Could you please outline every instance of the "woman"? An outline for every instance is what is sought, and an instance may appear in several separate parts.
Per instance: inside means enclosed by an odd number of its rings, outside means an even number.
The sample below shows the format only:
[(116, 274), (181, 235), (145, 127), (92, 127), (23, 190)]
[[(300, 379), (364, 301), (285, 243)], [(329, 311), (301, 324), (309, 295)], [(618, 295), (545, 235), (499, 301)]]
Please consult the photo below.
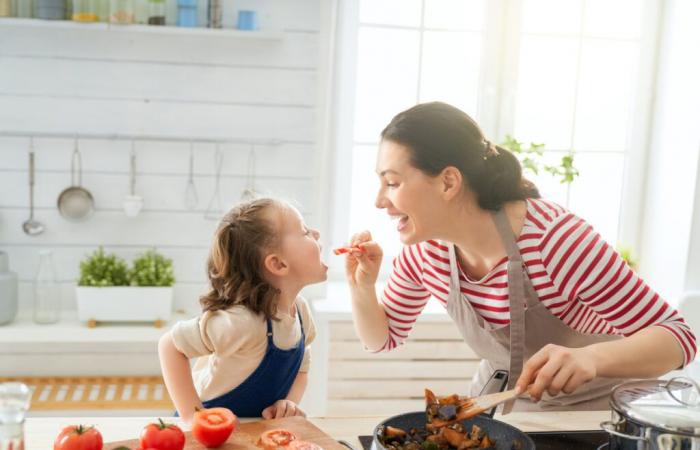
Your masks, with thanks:
[(382, 132), (376, 170), (382, 183), (375, 204), (395, 219), (404, 248), (396, 260), (380, 303), (374, 291), (383, 251), (366, 230), (353, 236), (350, 245), (361, 247), (347, 256), (346, 271), (352, 295), (353, 315), (358, 336), (370, 351), (388, 351), (403, 343), (431, 295), (440, 301), (456, 323), (466, 342), (483, 359), (472, 383), (471, 395), (476, 395), (494, 370), (510, 370), (509, 385), (538, 403), (518, 399), (516, 410), (606, 409), (610, 387), (624, 378), (656, 377), (693, 361), (696, 350), (695, 336), (676, 311), (658, 296), (586, 222), (554, 203), (540, 199), (536, 187), (522, 177), (520, 164), (511, 152), (487, 141), (478, 126), (467, 114), (445, 103), (420, 104), (397, 115)]

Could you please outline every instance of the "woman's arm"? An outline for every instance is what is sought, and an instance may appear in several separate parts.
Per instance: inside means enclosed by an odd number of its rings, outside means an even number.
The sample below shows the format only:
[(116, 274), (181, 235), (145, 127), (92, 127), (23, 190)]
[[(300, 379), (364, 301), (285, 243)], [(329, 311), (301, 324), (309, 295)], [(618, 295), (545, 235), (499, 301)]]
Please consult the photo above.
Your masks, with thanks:
[(303, 396), (305, 392), (308, 382), (308, 372), (298, 372), (294, 382), (286, 398), (297, 404), (300, 403)]
[(377, 351), (383, 348), (389, 337), (389, 328), (386, 313), (377, 298), (375, 287), (383, 254), (381, 247), (373, 241), (370, 233), (366, 231), (354, 235), (349, 243), (351, 247), (360, 246), (362, 250), (349, 252), (346, 257), (346, 275), (351, 292), (353, 320), (356, 332), (366, 348), (372, 351)]
[(168, 332), (160, 338), (158, 346), (159, 357), (164, 380), (166, 386), (169, 394), (178, 412), (185, 423), (190, 423), (196, 408), (201, 408), (202, 404), (196, 391), (194, 385), (188, 358), (175, 347), (171, 333)]

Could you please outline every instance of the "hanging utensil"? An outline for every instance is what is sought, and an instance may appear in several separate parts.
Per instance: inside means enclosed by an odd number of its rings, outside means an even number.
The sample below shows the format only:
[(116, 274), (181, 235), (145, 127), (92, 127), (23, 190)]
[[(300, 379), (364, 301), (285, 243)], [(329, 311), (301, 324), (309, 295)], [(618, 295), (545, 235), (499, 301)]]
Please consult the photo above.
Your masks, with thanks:
[(129, 195), (125, 196), (123, 203), (123, 208), (127, 217), (134, 217), (138, 215), (143, 206), (143, 197), (135, 194), (136, 166), (136, 159), (135, 142), (132, 140), (130, 156), (130, 186)]
[(255, 144), (251, 144), (251, 147), (249, 155), (248, 162), (246, 178), (246, 186), (242, 192), (241, 197), (241, 201), (248, 201), (253, 199), (257, 197), (257, 194), (255, 190)]
[(216, 145), (215, 160), (215, 190), (204, 215), (205, 219), (212, 220), (220, 220), (223, 212), (222, 209), (220, 191), (220, 179), (223, 162), (223, 155), (219, 149), (219, 144)]
[[(78, 146), (78, 139), (76, 135), (75, 141), (75, 145), (71, 161), (71, 186), (62, 191), (58, 198), (57, 204), (60, 214), (65, 218), (71, 221), (80, 221), (89, 217), (94, 210), (94, 200), (92, 194), (86, 189), (81, 186), (82, 180), (82, 167), (81, 156)], [(76, 164), (77, 166), (77, 178), (76, 175)]]
[(193, 144), (191, 141), (190, 144), (189, 169), (188, 181), (185, 192), (185, 196), (184, 201), (185, 207), (189, 210), (194, 210), (198, 203), (198, 197), (196, 188), (194, 182), (194, 157)]
[(35, 156), (33, 144), (33, 138), (30, 138), (29, 163), (29, 194), (30, 216), (22, 225), (23, 230), (27, 235), (34, 236), (42, 233), (45, 229), (43, 224), (34, 219), (34, 195), (35, 173)]

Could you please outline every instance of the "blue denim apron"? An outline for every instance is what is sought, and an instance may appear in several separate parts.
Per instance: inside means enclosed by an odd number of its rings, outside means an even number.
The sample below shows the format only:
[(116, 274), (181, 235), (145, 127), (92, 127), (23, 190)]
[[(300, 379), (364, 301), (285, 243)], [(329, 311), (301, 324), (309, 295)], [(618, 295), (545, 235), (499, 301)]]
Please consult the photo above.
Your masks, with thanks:
[(296, 347), (286, 350), (279, 348), (274, 344), (271, 319), (267, 319), (267, 348), (263, 359), (255, 371), (238, 386), (229, 392), (213, 399), (203, 402), (204, 408), (226, 407), (240, 417), (261, 417), (263, 409), (273, 404), (278, 400), (286, 398), (300, 369), (304, 355), (305, 347), (305, 334), (301, 314), (297, 310), (301, 331), (301, 337)]

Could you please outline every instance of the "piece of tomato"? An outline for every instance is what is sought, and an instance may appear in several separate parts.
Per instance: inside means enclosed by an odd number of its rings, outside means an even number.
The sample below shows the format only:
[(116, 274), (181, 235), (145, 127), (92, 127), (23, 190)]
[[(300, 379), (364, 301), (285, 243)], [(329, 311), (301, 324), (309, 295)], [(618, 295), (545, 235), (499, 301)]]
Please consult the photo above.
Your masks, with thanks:
[(101, 433), (93, 426), (88, 427), (83, 425), (73, 425), (63, 428), (56, 438), (54, 444), (54, 450), (102, 450), (103, 444), (103, 439)]
[(177, 425), (165, 423), (162, 419), (158, 418), (158, 423), (151, 423), (144, 427), (140, 436), (140, 448), (144, 449), (151, 448), (158, 450), (183, 450), (185, 443), (185, 435)]
[(333, 251), (335, 255), (339, 255), (352, 252), (353, 250), (357, 250), (363, 253), (366, 251), (361, 247), (357, 246), (352, 246), (354, 247), (340, 247), (333, 250)]
[(288, 445), (293, 441), (297, 439), (296, 435), (289, 431), (284, 429), (273, 429), (262, 433), (258, 441), (257, 445), (266, 450), (277, 450)]
[(213, 448), (221, 446), (228, 438), (234, 430), (236, 425), (237, 419), (235, 415), (231, 410), (221, 407), (218, 408), (200, 409), (195, 412), (192, 425), (192, 434), (197, 441), (209, 448)]
[(300, 440), (294, 440), (287, 445), (287, 450), (324, 450), (321, 446), (312, 442)]

